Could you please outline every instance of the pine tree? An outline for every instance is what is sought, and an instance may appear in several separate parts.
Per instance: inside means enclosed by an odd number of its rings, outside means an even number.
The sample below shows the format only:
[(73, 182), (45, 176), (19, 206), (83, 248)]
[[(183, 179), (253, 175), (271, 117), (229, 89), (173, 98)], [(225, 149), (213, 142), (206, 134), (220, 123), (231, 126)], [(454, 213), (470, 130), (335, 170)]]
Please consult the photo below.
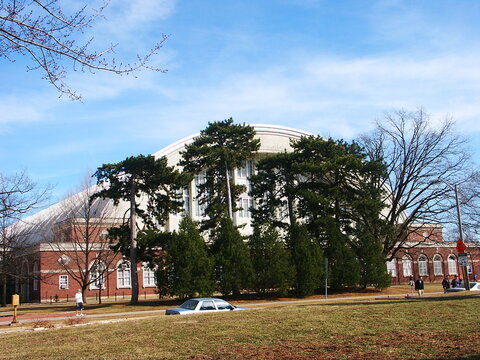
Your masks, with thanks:
[(196, 225), (189, 216), (184, 216), (180, 224), (178, 233), (174, 233), (166, 247), (165, 264), (166, 269), (161, 270), (167, 272), (167, 279), (162, 280), (163, 286), (167, 285), (170, 296), (178, 296), (182, 298), (195, 296), (199, 295), (204, 296), (212, 294), (214, 289), (213, 270), (213, 259), (209, 256), (207, 246)]
[(215, 271), (217, 283), (219, 284), (219, 290), (222, 294), (227, 295), (231, 294), (238, 295), (242, 289), (248, 289), (251, 285), (253, 277), (253, 269), (248, 248), (238, 229), (234, 226), (233, 222), (228, 216), (224, 216), (220, 221), (220, 225), (215, 231), (213, 235), (213, 243), (211, 249), (215, 259)]
[(294, 224), (290, 227), (289, 240), (289, 246), (291, 253), (292, 263), (295, 269), (296, 279), (294, 285), (296, 291), (298, 295), (303, 296), (311, 295), (320, 287), (322, 280), (322, 273), (323, 253), (317, 242), (313, 240), (304, 225)]
[(280, 295), (286, 295), (294, 279), (294, 269), (290, 261), (289, 253), (285, 247), (285, 243), (280, 239), (280, 235), (272, 226), (262, 227), (258, 225), (254, 227), (254, 231), (250, 238), (249, 245), (255, 274), (254, 277), (254, 287), (257, 292), (264, 294), (270, 291), (274, 290)]

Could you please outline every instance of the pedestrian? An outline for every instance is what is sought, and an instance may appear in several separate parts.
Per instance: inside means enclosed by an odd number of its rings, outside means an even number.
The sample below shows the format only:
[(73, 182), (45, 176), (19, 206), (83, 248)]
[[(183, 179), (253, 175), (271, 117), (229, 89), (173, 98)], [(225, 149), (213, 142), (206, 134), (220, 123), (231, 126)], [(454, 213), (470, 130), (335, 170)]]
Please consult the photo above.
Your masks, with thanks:
[(477, 281), (478, 276), (476, 272), (473, 276), (473, 279), (476, 283)]
[(458, 286), (459, 284), (457, 279), (457, 275), (455, 275), (451, 282), (451, 287), (454, 288)]
[(448, 279), (448, 276), (445, 276), (442, 282), (442, 285), (444, 292), (445, 295), (447, 293), (447, 289), (451, 288), (450, 287), (450, 283)]
[(423, 296), (424, 292), (424, 282), (422, 277), (421, 277), (415, 281), (415, 290), (418, 291), (419, 296)]
[(461, 274), (459, 275), (458, 286), (461, 286), (463, 281), (463, 275)]
[(81, 289), (78, 289), (75, 295), (76, 311), (76, 316), (84, 316), (83, 312), (84, 308), (83, 303), (83, 298)]
[(411, 292), (412, 294), (414, 291), (414, 281), (412, 276), (410, 276), (409, 279), (409, 284)]

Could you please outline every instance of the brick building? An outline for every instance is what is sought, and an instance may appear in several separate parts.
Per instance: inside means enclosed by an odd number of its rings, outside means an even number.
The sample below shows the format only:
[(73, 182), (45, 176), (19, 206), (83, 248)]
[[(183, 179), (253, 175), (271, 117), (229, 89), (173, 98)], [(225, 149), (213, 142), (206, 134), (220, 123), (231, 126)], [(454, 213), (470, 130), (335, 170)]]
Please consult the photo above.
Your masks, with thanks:
[[(131, 264), (118, 254), (114, 254), (106, 245), (104, 234), (107, 228), (120, 221), (129, 205), (124, 202), (115, 207), (109, 202), (100, 204), (95, 208), (96, 216), (88, 218), (65, 211), (65, 202), (60, 202), (33, 216), (26, 222), (34, 224), (38, 231), (32, 235), (30, 253), (19, 265), (24, 276), (18, 278), (15, 282), (13, 291), (20, 293), (23, 301), (50, 301), (72, 299), (79, 286), (76, 280), (86, 268), (93, 269), (85, 295), (89, 297), (127, 298), (131, 293), (130, 278)], [(393, 284), (407, 283), (410, 277), (425, 276), (426, 282), (439, 282), (446, 275), (460, 274), (455, 243), (443, 241), (441, 225), (423, 225), (410, 233), (405, 248), (398, 251), (387, 265)], [(254, 159), (246, 162), (243, 168), (236, 169), (232, 174), (233, 181), (238, 184), (249, 186), (249, 176), (253, 173), (254, 161), (269, 154), (291, 150), (290, 141), (310, 134), (293, 129), (269, 125), (254, 125), (256, 136), (261, 142), (260, 148)], [(202, 220), (204, 208), (196, 200), (197, 191), (196, 186), (204, 181), (205, 174), (199, 173), (183, 193), (185, 211), (196, 221)], [(239, 208), (244, 208), (234, 213), (233, 217), (236, 225), (242, 225), (241, 230), (245, 235), (252, 231), (250, 221), (251, 214), (248, 208), (253, 205), (253, 198), (246, 192), (240, 198)], [(139, 263), (137, 267), (139, 278), (139, 296), (156, 294), (154, 274), (147, 264)], [(166, 156), (169, 165), (177, 165), (185, 145), (192, 141), (195, 135), (179, 141), (155, 153), (155, 157)], [(480, 249), (472, 244), (467, 243), (470, 259), (469, 273), (473, 277), (474, 273), (480, 272)], [(182, 214), (171, 214), (163, 230), (177, 230)], [(73, 203), (85, 202), (80, 193)], [(87, 227), (90, 231), (86, 237), (85, 233)]]

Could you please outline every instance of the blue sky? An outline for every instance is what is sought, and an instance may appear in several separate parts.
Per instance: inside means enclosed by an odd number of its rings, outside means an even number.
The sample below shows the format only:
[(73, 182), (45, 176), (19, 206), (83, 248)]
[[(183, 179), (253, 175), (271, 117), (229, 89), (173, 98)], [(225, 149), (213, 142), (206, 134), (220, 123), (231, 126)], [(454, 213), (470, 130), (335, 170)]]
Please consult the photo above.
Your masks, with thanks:
[[(121, 161), (128, 156), (153, 153), (175, 141), (206, 128), (208, 122), (232, 117), (239, 123), (274, 124), (291, 127), (328, 137), (351, 139), (368, 130), (387, 112), (402, 108), (412, 110), (422, 107), (438, 122), (449, 116), (456, 120), (458, 130), (470, 139), (475, 156), (479, 155), (480, 115), (480, 2), (473, 0), (453, 1), (281, 0), (188, 0), (112, 0), (104, 19), (97, 22), (92, 31), (95, 46), (101, 47), (118, 42), (117, 57), (123, 60), (134, 60), (137, 53), (144, 53), (164, 34), (171, 35), (152, 64), (169, 70), (166, 74), (143, 70), (136, 77), (70, 72), (67, 78), (68, 84), (83, 94), (83, 102), (74, 102), (59, 96), (55, 89), (42, 79), (39, 71), (26, 72), (27, 58), (17, 58), (13, 63), (1, 58), (0, 79), (0, 171), (9, 174), (25, 169), (36, 182), (55, 184), (54, 199), (79, 185), (87, 172), (91, 173), (104, 163)], [(76, 1), (63, 1), (69, 7)]]

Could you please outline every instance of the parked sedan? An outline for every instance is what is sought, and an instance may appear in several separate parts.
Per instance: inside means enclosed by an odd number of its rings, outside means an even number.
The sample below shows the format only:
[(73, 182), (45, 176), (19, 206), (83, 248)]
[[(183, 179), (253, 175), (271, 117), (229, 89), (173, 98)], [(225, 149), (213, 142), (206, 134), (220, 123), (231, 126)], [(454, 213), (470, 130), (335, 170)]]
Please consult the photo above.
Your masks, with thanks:
[(242, 310), (245, 308), (238, 307), (233, 305), (229, 303), (224, 300), (217, 298), (194, 298), (186, 301), (178, 308), (168, 309), (165, 312), (166, 315), (183, 315), (199, 313), (203, 313), (223, 311), (229, 311)]
[[(470, 287), (470, 291), (480, 291), (480, 282), (469, 282)], [(464, 284), (461, 284), (463, 285), (452, 288), (447, 289), (447, 292), (457, 292), (464, 291), (466, 290)]]

